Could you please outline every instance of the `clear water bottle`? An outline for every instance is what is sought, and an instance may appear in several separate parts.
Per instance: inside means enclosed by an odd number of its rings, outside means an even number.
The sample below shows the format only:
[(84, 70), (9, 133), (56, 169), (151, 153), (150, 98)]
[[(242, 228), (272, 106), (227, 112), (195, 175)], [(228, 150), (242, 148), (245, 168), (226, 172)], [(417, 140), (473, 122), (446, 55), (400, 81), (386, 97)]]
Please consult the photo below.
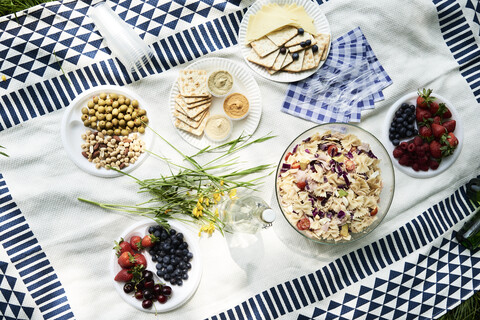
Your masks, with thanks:
[(477, 208), (475, 212), (472, 216), (457, 233), (456, 237), (459, 242), (468, 249), (473, 250), (480, 247), (480, 207), (478, 207), (480, 204), (480, 178), (477, 177), (469, 181), (466, 188), (467, 195)]
[(264, 200), (256, 196), (250, 195), (245, 195), (235, 199), (228, 199), (224, 202), (220, 211), (222, 219), (225, 224), (225, 230), (230, 232), (253, 233), (257, 233), (260, 229), (269, 227), (275, 219), (275, 212), (266, 204)]

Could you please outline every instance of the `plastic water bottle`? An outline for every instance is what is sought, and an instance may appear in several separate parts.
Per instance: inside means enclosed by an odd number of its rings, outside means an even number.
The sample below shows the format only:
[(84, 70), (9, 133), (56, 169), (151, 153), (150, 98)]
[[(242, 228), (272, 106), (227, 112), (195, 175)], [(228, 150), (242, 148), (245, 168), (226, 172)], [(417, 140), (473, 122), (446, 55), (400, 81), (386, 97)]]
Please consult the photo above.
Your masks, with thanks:
[(275, 219), (275, 213), (264, 200), (256, 196), (250, 195), (246, 195), (235, 199), (229, 199), (225, 201), (220, 211), (222, 219), (225, 224), (225, 230), (230, 232), (253, 233), (257, 233), (260, 229), (269, 227)]
[[(457, 233), (456, 237), (459, 242), (468, 249), (473, 250), (480, 246), (480, 207), (477, 207), (476, 211), (472, 216)], [(475, 203), (476, 206), (480, 205), (480, 178), (473, 178), (467, 185), (467, 194), (470, 200)]]

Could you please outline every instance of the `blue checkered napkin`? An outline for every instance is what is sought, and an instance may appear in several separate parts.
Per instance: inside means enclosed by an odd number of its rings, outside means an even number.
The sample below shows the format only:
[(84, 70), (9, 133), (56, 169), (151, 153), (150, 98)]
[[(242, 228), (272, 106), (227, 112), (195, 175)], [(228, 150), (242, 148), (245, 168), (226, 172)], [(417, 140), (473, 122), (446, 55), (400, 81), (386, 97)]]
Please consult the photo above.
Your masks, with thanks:
[(360, 28), (355, 28), (332, 42), (329, 54), (325, 63), (315, 74), (304, 80), (290, 85), (287, 91), (286, 97), (282, 107), (282, 111), (317, 123), (336, 122), (359, 122), (361, 118), (361, 111), (374, 108), (374, 103), (384, 99), (382, 90), (393, 82), (392, 81), (378, 60)]

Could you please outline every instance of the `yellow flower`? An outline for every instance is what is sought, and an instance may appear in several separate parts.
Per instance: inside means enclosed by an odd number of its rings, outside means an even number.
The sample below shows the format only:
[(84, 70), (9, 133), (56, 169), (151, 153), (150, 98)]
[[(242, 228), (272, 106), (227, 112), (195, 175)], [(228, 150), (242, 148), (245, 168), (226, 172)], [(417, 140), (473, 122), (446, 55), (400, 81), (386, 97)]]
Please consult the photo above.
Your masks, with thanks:
[(197, 208), (198, 207), (194, 207), (193, 211), (192, 212), (193, 216), (198, 217), (203, 215), (203, 214), (202, 210)]
[(224, 181), (222, 179), (220, 182), (221, 187), (222, 186), (224, 185)]
[(215, 226), (211, 221), (208, 225), (204, 225), (200, 228), (199, 235), (200, 237), (202, 232), (207, 233), (210, 237), (212, 234), (215, 230)]
[(197, 202), (196, 208), (197, 206), (198, 210), (203, 210), (204, 209), (202, 205), (201, 204)]
[(230, 189), (229, 196), (232, 200), (233, 198), (234, 200), (234, 198), (236, 195), (237, 191), (236, 189), (232, 189), (231, 191)]
[(199, 204), (203, 203), (204, 199), (203, 195), (202, 197), (201, 195), (198, 199), (198, 203), (201, 203)]
[(205, 198), (204, 204), (206, 205), (204, 206), (209, 206), (210, 202), (209, 203), (209, 198)]
[(219, 215), (218, 208), (216, 208), (214, 213), (215, 217), (219, 217)]
[(217, 203), (221, 200), (221, 197), (219, 193), (214, 193), (213, 196), (214, 202)]

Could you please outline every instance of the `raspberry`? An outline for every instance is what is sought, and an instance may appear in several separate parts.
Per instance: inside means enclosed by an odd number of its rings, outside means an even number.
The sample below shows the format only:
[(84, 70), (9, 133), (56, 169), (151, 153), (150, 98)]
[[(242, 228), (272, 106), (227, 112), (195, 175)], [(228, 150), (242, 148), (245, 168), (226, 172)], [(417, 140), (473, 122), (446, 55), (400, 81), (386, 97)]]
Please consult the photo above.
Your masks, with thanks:
[(413, 170), (418, 171), (419, 171), (419, 164), (417, 163), (413, 163), (412, 166)]
[(416, 145), (413, 143), (409, 143), (407, 149), (409, 152), (415, 152), (416, 149)]
[(404, 150), (406, 150), (408, 146), (408, 143), (404, 141), (404, 143), (403, 141), (400, 145), (400, 149), (401, 148)]
[(423, 139), (419, 136), (415, 136), (413, 140), (413, 141), (416, 146), (420, 146), (423, 145)]
[(415, 152), (418, 157), (422, 157), (426, 155), (425, 150), (424, 152), (423, 148), (419, 147), (418, 149), (417, 147)]
[(420, 170), (424, 171), (428, 171), (429, 169), (429, 164), (427, 163), (421, 163), (423, 164), (419, 164), (419, 166)]
[(406, 166), (409, 166), (410, 165), (410, 161), (411, 161), (409, 156), (406, 154), (404, 154), (404, 156), (403, 154), (399, 160), (399, 164)]
[(429, 163), (429, 165), (432, 170), (436, 170), (439, 166), (439, 162), (435, 160), (431, 159)]
[(429, 143), (424, 143), (422, 147), (423, 148), (425, 152), (429, 151), (430, 149)]
[(400, 147), (396, 147), (393, 152), (394, 159), (395, 158), (400, 158), (404, 153), (404, 152)]
[(428, 165), (429, 160), (427, 156), (422, 156), (424, 157), (419, 157), (417, 160), (417, 162), (419, 165), (426, 164)]

